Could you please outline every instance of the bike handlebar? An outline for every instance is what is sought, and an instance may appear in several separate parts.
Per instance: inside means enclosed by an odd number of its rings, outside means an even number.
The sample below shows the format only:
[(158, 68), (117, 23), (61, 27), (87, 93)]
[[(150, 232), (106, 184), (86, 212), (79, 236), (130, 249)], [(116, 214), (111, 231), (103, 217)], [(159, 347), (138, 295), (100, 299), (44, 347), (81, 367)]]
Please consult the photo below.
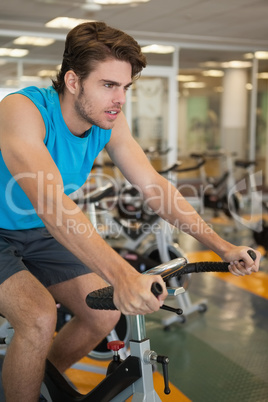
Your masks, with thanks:
[(76, 204), (83, 203), (91, 203), (93, 204), (100, 201), (110, 195), (114, 191), (114, 187), (112, 183), (108, 183), (100, 187), (99, 187), (85, 194), (81, 197), (72, 197), (72, 199)]
[[(163, 264), (145, 272), (144, 274), (153, 275), (159, 275), (163, 278), (165, 282), (173, 277), (179, 277), (186, 274), (204, 272), (229, 272), (228, 267), (230, 263), (222, 262), (205, 262), (187, 263), (184, 258), (178, 258), (170, 261), (171, 267), (169, 267), (169, 263)], [(86, 300), (87, 305), (91, 308), (101, 310), (115, 310), (117, 309), (113, 302), (113, 297), (114, 289), (111, 285), (107, 287), (103, 288), (92, 292), (87, 295)], [(185, 264), (181, 265), (181, 260), (185, 260)], [(166, 269), (162, 270), (162, 265), (166, 265)], [(176, 265), (176, 260), (179, 260), (179, 265)]]
[(196, 165), (190, 166), (183, 168), (185, 167), (179, 167), (176, 169), (174, 170), (178, 173), (181, 173), (197, 170), (204, 165), (205, 165), (206, 161), (204, 158), (201, 158)]
[[(229, 264), (228, 262), (202, 262), (188, 263), (185, 258), (177, 258), (165, 263), (164, 263), (143, 273), (147, 275), (160, 275), (165, 282), (174, 277), (179, 277), (186, 274), (206, 272), (229, 272), (228, 268)], [(109, 286), (89, 293), (86, 298), (86, 302), (89, 307), (93, 309), (106, 310), (115, 310), (117, 309), (113, 302), (114, 287)], [(151, 290), (156, 296), (161, 294), (161, 286), (156, 282), (154, 282)], [(256, 253), (252, 250), (247, 250), (252, 260), (256, 260)]]
[(200, 156), (200, 158), (197, 163), (191, 166), (183, 167), (181, 167), (182, 162), (181, 161), (177, 161), (171, 165), (161, 170), (158, 170), (158, 173), (162, 175), (169, 173), (169, 172), (182, 173), (193, 171), (197, 170), (204, 165), (205, 165), (206, 161), (203, 157)]
[[(145, 272), (144, 274), (151, 275), (159, 275), (166, 281), (174, 277), (179, 277), (183, 275), (191, 273), (208, 272), (229, 272), (228, 267), (230, 263), (222, 262), (205, 262), (187, 263), (186, 259), (182, 258), (178, 258), (166, 263), (160, 265)], [(114, 288), (111, 286), (110, 286), (94, 291), (88, 294), (86, 298), (86, 302), (89, 307), (93, 309), (106, 310), (113, 310), (117, 309), (113, 302), (113, 298)]]

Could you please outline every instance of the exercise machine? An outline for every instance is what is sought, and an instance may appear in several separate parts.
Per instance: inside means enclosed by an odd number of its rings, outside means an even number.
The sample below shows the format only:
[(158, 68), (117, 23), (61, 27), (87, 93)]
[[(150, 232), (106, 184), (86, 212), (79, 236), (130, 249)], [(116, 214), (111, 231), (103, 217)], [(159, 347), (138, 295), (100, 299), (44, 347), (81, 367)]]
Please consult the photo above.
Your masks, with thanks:
[[(147, 208), (144, 208), (144, 204), (141, 195), (136, 188), (130, 185), (125, 185), (120, 194), (106, 197), (104, 192), (104, 197), (97, 199), (100, 201), (97, 206), (95, 202), (95, 197), (91, 197), (91, 193), (86, 193), (83, 198), (83, 202), (89, 204), (88, 208), (90, 220), (97, 226), (96, 217), (96, 212), (101, 215), (104, 226), (109, 228), (113, 228), (113, 232), (110, 236), (109, 230), (105, 232), (104, 236), (108, 243), (125, 259), (140, 272), (144, 272), (158, 264), (170, 261), (172, 259), (184, 257), (184, 253), (178, 242), (178, 230)], [(182, 306), (184, 313), (179, 316), (171, 312), (163, 315), (162, 322), (164, 329), (169, 329), (170, 325), (176, 322), (184, 323), (187, 317), (195, 312), (204, 313), (207, 309), (207, 300), (203, 299), (192, 303), (189, 293), (187, 291), (176, 296), (176, 303)], [(187, 172), (199, 168), (204, 162), (203, 160), (196, 165), (189, 167), (181, 167), (181, 163), (177, 162), (165, 168), (159, 172), (162, 175), (166, 176), (169, 181), (173, 182), (173, 176), (183, 172)], [(180, 279), (180, 284), (176, 283), (177, 278), (171, 278), (170, 286), (183, 286), (186, 291), (190, 284), (190, 275), (186, 275)], [(100, 358), (103, 356), (103, 351), (109, 359), (112, 353), (106, 349), (106, 345), (103, 344), (97, 347), (101, 349)], [(107, 208), (110, 202), (116, 206), (116, 213)], [(128, 324), (123, 316), (119, 324), (127, 328)], [(113, 186), (111, 182), (102, 187), (109, 188)], [(115, 234), (121, 233), (119, 237)], [(92, 357), (95, 353), (92, 350)]]
[[(168, 363), (169, 361), (167, 356), (160, 356), (150, 348), (150, 341), (146, 335), (145, 320), (144, 316), (136, 315), (138, 316), (131, 316), (131, 330), (130, 355), (123, 361), (118, 357), (117, 353), (123, 343), (116, 342), (109, 345), (110, 348), (114, 350), (114, 356), (112, 362), (108, 368), (106, 377), (91, 391), (87, 395), (82, 395), (77, 391), (73, 389), (65, 379), (50, 362), (47, 362), (45, 378), (41, 391), (47, 402), (89, 402), (93, 401), (112, 402), (121, 402), (125, 401), (132, 396), (132, 402), (159, 402), (161, 401), (154, 388), (153, 381), (153, 373), (152, 366), (158, 363), (162, 364), (164, 377), (164, 392), (169, 395), (170, 391), (168, 380)], [(184, 274), (202, 272), (228, 272), (228, 263), (220, 262), (187, 263), (186, 258), (179, 258), (160, 265), (144, 273), (147, 274), (161, 275), (166, 283), (172, 277), (183, 276)], [(115, 309), (113, 301), (113, 289), (111, 286), (90, 293), (87, 297), (86, 302), (90, 308), (99, 309)], [(168, 288), (169, 295), (175, 295), (179, 292), (184, 292), (184, 288)], [(162, 290), (156, 282), (151, 291), (157, 296)], [(176, 309), (176, 314), (182, 314), (182, 309)], [(164, 305), (162, 309), (175, 309)], [(248, 253), (253, 253), (250, 249)]]

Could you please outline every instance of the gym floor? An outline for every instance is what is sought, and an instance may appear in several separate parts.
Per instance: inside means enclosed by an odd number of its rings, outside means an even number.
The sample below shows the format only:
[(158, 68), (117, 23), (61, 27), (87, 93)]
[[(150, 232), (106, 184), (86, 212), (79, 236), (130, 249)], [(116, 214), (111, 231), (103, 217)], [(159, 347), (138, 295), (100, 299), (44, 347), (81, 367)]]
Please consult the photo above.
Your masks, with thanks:
[[(268, 260), (263, 257), (260, 272), (246, 277), (236, 277), (230, 274), (217, 274), (209, 273), (192, 275), (190, 286), (188, 291), (192, 303), (197, 303), (201, 300), (207, 299), (207, 311), (203, 313), (196, 312), (186, 317), (186, 323), (173, 323), (168, 330), (163, 329), (162, 320), (168, 312), (163, 311), (147, 316), (147, 334), (151, 340), (151, 346), (157, 353), (169, 356), (169, 375), (172, 386), (172, 392), (168, 396), (163, 393), (163, 380), (161, 374), (161, 366), (155, 376), (155, 385), (161, 399), (165, 402), (185, 401), (204, 402), (268, 402)], [(187, 235), (183, 235), (180, 240), (181, 245), (190, 261), (208, 261), (219, 259), (216, 255), (206, 250), (202, 250), (197, 242)], [(67, 374), (83, 392), (89, 391), (90, 383), (98, 382), (102, 376), (71, 369)], [(230, 231), (225, 236), (235, 244), (252, 244), (252, 238), (249, 233)], [(170, 298), (169, 305), (175, 302)], [(218, 228), (219, 232), (224, 229)]]
[[(175, 322), (166, 331), (161, 320), (166, 317), (167, 312), (163, 311), (147, 316), (147, 334), (151, 340), (151, 347), (159, 354), (170, 356), (169, 373), (171, 385), (171, 394), (166, 396), (163, 392), (163, 380), (160, 366), (158, 372), (154, 373), (156, 389), (162, 401), (167, 402), (268, 402), (268, 260), (263, 257), (260, 272), (246, 277), (237, 278), (230, 274), (215, 274), (209, 273), (192, 275), (190, 286), (188, 292), (192, 303), (198, 303), (200, 299), (207, 299), (207, 311), (203, 313), (196, 312), (186, 317), (186, 323)], [(187, 235), (181, 235), (180, 243), (190, 261), (205, 261), (218, 259), (216, 255), (201, 248), (197, 242)], [(102, 379), (104, 375), (70, 368), (67, 373), (69, 377), (81, 392), (86, 393)], [(225, 236), (234, 243), (252, 245), (252, 238), (249, 233), (237, 233), (231, 230)], [(85, 358), (83, 362), (103, 367), (107, 366), (108, 362), (102, 362)], [(4, 401), (2, 392), (0, 387), (0, 402)], [(174, 304), (174, 299), (169, 299), (167, 304)]]

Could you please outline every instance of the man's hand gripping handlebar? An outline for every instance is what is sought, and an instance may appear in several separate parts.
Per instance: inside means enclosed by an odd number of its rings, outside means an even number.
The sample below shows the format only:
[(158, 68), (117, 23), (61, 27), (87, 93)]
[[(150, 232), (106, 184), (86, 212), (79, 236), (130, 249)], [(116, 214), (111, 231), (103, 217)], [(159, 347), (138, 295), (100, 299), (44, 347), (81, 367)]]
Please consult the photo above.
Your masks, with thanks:
[[(167, 263), (162, 264), (143, 273), (146, 275), (160, 275), (163, 279), (166, 282), (173, 277), (180, 277), (185, 274), (207, 272), (229, 272), (229, 262), (202, 262), (188, 263), (185, 258), (177, 258)], [(90, 308), (104, 310), (115, 310), (117, 309), (113, 301), (113, 296), (114, 290), (112, 286), (109, 286), (89, 293), (86, 298), (86, 303)], [(155, 281), (152, 286), (151, 290), (155, 295), (156, 297), (161, 294), (163, 290), (161, 285)], [(184, 292), (184, 288), (179, 288), (175, 289), (168, 289), (168, 293), (173, 295)], [(182, 309), (174, 309), (164, 305), (163, 304), (162, 309), (170, 310), (178, 314), (182, 314)], [(252, 250), (247, 250), (252, 260), (256, 260), (256, 253)]]

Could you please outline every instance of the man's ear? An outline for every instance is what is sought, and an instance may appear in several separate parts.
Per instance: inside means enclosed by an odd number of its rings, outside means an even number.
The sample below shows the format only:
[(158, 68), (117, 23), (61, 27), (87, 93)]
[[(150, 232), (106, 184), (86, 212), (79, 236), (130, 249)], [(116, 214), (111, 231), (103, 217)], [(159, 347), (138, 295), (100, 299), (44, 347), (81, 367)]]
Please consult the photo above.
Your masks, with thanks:
[(70, 71), (67, 71), (64, 77), (65, 85), (67, 89), (68, 89), (71, 94), (74, 94), (78, 88), (79, 79), (77, 75), (72, 70), (68, 70)]

